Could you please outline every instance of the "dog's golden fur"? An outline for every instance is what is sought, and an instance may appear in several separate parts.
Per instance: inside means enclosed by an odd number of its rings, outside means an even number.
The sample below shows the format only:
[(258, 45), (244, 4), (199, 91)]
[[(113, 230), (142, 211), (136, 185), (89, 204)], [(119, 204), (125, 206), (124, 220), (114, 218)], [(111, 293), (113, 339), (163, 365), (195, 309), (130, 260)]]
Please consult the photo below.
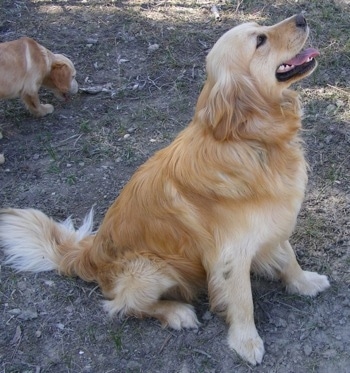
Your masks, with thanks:
[[(220, 38), (207, 57), (207, 79), (199, 98), (193, 120), (168, 147), (158, 152), (136, 172), (109, 210), (96, 234), (91, 234), (91, 216), (88, 216), (82, 227), (75, 232), (70, 221), (58, 224), (37, 210), (4, 209), (1, 213), (0, 240), (8, 256), (8, 263), (20, 270), (39, 271), (57, 269), (63, 274), (79, 276), (85, 280), (98, 282), (107, 300), (103, 305), (110, 314), (154, 317), (172, 328), (197, 327), (198, 320), (190, 303), (202, 288), (207, 288), (212, 308), (224, 313), (229, 326), (228, 345), (252, 364), (260, 363), (264, 353), (263, 343), (254, 325), (250, 270), (284, 281), (289, 292), (313, 296), (330, 286), (326, 276), (301, 270), (288, 240), (293, 230), (302, 201), (307, 180), (306, 165), (299, 135), (301, 110), (296, 93), (287, 88), (291, 83), (311, 73), (312, 69), (285, 82), (277, 81), (276, 70), (278, 66), (298, 53), (307, 39), (308, 29), (298, 17), (292, 17), (274, 26), (264, 27), (251, 23), (241, 25), (229, 31)], [(257, 37), (263, 33), (267, 39), (262, 47), (257, 48)]]
[(51, 104), (41, 104), (39, 99), (38, 92), (42, 85), (53, 92), (57, 98), (62, 99), (66, 98), (70, 94), (75, 94), (78, 90), (78, 85), (75, 79), (76, 72), (73, 64), (70, 59), (60, 54), (55, 54), (48, 50), (31, 38), (23, 37), (15, 41), (5, 42), (0, 44), (0, 99), (8, 99), (20, 97), (30, 112), (34, 115), (40, 117), (52, 113), (54, 109)]

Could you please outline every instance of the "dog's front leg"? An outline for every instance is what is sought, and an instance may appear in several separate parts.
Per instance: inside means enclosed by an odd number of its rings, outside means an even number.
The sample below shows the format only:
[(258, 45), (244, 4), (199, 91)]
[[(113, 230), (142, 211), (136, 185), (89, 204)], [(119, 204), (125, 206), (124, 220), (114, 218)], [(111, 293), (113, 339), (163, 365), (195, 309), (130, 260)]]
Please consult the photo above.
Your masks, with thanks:
[(37, 93), (23, 93), (21, 97), (26, 106), (31, 113), (36, 116), (41, 117), (51, 113), (54, 111), (54, 107), (50, 104), (41, 104)]
[(221, 258), (215, 266), (210, 276), (209, 285), (209, 291), (212, 307), (218, 309), (224, 309), (226, 314), (226, 318), (229, 325), (228, 344), (233, 349), (244, 359), (254, 365), (261, 363), (264, 353), (264, 344), (255, 327), (252, 295), (250, 277), (251, 258), (247, 258), (247, 253), (239, 252), (231, 250), (234, 254), (228, 256), (224, 254), (225, 258)]

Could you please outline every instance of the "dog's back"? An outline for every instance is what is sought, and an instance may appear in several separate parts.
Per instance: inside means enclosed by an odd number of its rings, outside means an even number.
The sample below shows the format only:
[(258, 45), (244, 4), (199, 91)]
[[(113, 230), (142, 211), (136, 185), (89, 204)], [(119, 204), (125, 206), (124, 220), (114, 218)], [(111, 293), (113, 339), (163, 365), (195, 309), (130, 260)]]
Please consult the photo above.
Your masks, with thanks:
[(48, 69), (48, 58), (43, 47), (33, 40), (27, 37), (23, 37), (15, 41), (5, 42), (0, 44), (0, 99), (14, 98), (20, 96), (22, 91), (31, 91), (33, 85), (40, 85), (43, 77), (43, 72)]

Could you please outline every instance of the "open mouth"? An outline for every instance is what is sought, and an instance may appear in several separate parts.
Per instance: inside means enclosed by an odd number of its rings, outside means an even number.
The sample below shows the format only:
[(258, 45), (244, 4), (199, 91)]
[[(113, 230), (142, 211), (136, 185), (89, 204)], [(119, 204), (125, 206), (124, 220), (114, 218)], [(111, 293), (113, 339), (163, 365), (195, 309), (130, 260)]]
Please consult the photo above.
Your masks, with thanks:
[(295, 77), (295, 76), (299, 76), (304, 75), (315, 67), (316, 63), (315, 58), (320, 54), (317, 50), (313, 48), (308, 48), (295, 56), (291, 59), (281, 64), (276, 71), (276, 77), (278, 81), (283, 82)]

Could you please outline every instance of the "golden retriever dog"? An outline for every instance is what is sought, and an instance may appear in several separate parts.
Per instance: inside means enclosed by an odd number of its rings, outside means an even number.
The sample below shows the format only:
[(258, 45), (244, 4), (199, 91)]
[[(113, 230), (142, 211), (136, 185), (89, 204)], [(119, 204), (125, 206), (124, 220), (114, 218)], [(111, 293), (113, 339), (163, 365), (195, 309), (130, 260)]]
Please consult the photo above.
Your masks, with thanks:
[(254, 324), (253, 303), (250, 276), (252, 270), (283, 281), (289, 292), (313, 297), (330, 286), (326, 276), (301, 269), (289, 241), (303, 199), (307, 179), (306, 164), (299, 134), (301, 126), (301, 109), (297, 94), (288, 88), (292, 83), (309, 75), (316, 67), (317, 50), (310, 48), (301, 51), (310, 32), (303, 15), (297, 15), (267, 28), (254, 23), (242, 24), (226, 32), (217, 42), (207, 56), (207, 79), (200, 95), (192, 121), (169, 146), (158, 152), (137, 170), (108, 211), (98, 231), (92, 234), (92, 212), (76, 232), (70, 219), (59, 224), (35, 209), (3, 209), (0, 216), (0, 242), (7, 256), (7, 262), (17, 270), (38, 272), (52, 270), (98, 283), (105, 297), (104, 308), (111, 314), (158, 318), (162, 324), (175, 329), (198, 327), (199, 322), (190, 303), (202, 288), (207, 289), (212, 309), (224, 314), (229, 325), (228, 345), (244, 359), (254, 365), (261, 362), (264, 354), (264, 345)]
[(32, 39), (27, 37), (23, 37), (15, 41), (5, 42), (0, 44), (0, 99), (8, 99), (20, 97), (25, 104), (28, 110), (34, 115), (39, 117), (44, 116), (53, 112), (55, 108), (50, 104), (41, 104), (39, 99), (38, 92), (42, 85), (52, 91), (57, 98), (61, 99), (65, 99), (70, 95), (78, 93), (78, 84), (75, 79), (76, 71), (72, 62), (66, 57), (60, 54), (55, 54), (50, 51)]

